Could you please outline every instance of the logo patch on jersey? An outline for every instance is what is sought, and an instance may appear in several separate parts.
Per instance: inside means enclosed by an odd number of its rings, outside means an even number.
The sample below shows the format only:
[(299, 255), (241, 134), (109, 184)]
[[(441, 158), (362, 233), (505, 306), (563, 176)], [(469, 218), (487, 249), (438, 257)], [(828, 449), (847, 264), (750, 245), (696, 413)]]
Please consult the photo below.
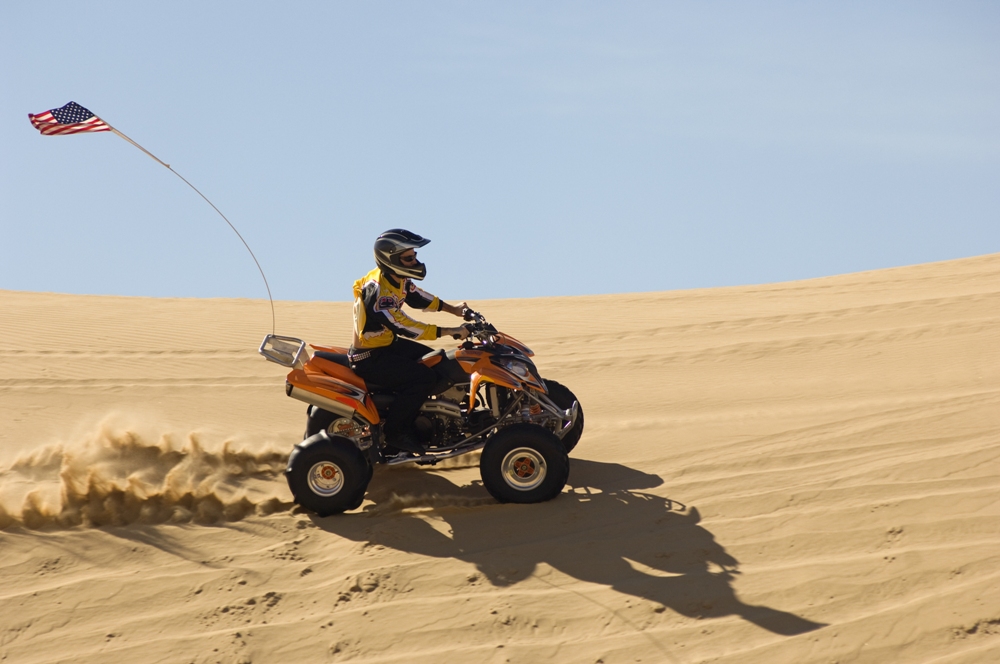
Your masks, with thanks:
[(398, 304), (395, 297), (391, 296), (383, 296), (378, 299), (377, 306), (378, 310), (386, 310), (396, 308), (398, 308)]

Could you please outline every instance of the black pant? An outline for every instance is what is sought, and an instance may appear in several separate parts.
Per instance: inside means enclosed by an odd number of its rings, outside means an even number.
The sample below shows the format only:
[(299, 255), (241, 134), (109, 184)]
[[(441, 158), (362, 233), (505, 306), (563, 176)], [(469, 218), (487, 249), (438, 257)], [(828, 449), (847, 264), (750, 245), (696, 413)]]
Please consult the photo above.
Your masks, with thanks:
[(430, 347), (411, 340), (398, 338), (390, 346), (374, 350), (371, 356), (354, 364), (354, 371), (370, 385), (376, 386), (380, 391), (391, 392), (395, 395), (387, 416), (380, 412), (380, 417), (385, 417), (385, 436), (390, 441), (411, 430), (414, 420), (437, 380), (434, 370), (418, 362), (420, 358), (434, 350)]

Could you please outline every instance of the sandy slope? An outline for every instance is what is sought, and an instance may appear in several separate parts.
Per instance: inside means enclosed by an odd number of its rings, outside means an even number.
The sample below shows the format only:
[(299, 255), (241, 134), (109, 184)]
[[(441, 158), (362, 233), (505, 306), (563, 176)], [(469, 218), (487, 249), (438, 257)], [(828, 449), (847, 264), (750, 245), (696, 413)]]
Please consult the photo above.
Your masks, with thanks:
[[(282, 369), (254, 355), (269, 314), (261, 301), (143, 299), (0, 292), (0, 660), (14, 662), (541, 662), (1000, 662), (1000, 254), (970, 259), (785, 284), (697, 291), (477, 303), (493, 321), (534, 348), (544, 373), (571, 386), (585, 405), (588, 429), (574, 457), (568, 491), (550, 504), (497, 506), (479, 485), (475, 459), (440, 470), (379, 469), (360, 512), (319, 520), (291, 510), (280, 473), (284, 454), (302, 433), (303, 406), (283, 396)], [(343, 342), (349, 328), (349, 304), (278, 303), (279, 331), (319, 342)]]

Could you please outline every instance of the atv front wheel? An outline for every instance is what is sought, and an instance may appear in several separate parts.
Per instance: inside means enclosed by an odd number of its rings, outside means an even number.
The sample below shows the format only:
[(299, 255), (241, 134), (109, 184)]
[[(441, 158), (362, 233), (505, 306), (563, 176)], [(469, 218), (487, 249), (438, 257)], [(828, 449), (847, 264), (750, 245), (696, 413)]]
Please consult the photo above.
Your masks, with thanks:
[(564, 445), (555, 435), (539, 425), (523, 423), (518, 423), (503, 429), (488, 440), (481, 455), (480, 470), (484, 486), (495, 499), (502, 503), (535, 503), (550, 500), (557, 496), (565, 486), (569, 472), (569, 459)]
[(570, 408), (575, 400), (578, 404), (578, 417), (573, 427), (562, 436), (561, 441), (567, 452), (572, 451), (582, 436), (584, 425), (584, 415), (583, 410), (574, 394), (567, 388), (554, 380), (544, 379), (544, 382), (548, 390), (548, 396), (558, 407), (565, 410)]
[(361, 505), (368, 484), (371, 478), (371, 466), (351, 440), (337, 436), (331, 436), (325, 431), (321, 431), (296, 446), (289, 458), (286, 470), (286, 478), (296, 503), (319, 516), (326, 516), (354, 509)]

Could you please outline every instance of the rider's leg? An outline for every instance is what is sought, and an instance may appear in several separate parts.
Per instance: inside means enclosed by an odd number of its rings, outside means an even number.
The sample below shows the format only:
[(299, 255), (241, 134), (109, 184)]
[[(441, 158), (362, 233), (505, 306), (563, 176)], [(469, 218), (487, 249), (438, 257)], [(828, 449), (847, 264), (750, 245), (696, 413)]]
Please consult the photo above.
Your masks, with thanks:
[(400, 339), (391, 346), (377, 351), (372, 357), (357, 364), (355, 370), (364, 380), (387, 387), (395, 396), (385, 422), (385, 434), (387, 442), (410, 451), (417, 451), (421, 449), (413, 433), (413, 422), (436, 381), (436, 375), (433, 370), (408, 357), (416, 351), (412, 348), (404, 348), (402, 353), (393, 352)]
[(401, 338), (397, 338), (391, 346), (393, 353), (417, 361), (429, 353), (433, 352), (434, 349), (424, 344), (409, 339)]

